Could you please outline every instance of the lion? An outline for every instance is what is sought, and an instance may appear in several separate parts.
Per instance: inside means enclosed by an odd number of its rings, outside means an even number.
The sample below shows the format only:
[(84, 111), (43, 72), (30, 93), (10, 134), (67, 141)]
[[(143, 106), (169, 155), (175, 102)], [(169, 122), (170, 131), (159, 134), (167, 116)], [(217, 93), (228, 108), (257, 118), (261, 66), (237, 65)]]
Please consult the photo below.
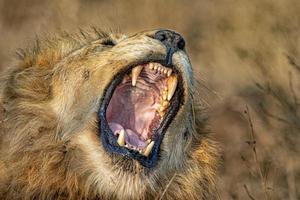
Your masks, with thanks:
[(210, 136), (206, 126), (206, 115), (197, 92), (197, 83), (186, 51), (184, 38), (177, 32), (166, 29), (150, 30), (127, 35), (119, 33), (107, 32), (95, 28), (88, 31), (80, 31), (74, 34), (62, 33), (38, 39), (33, 47), (18, 51), (18, 61), (5, 74), (1, 83), (1, 104), (2, 108), (0, 142), (0, 199), (7, 199), (134, 199), (217, 199), (216, 182), (216, 173), (219, 161), (218, 145)]

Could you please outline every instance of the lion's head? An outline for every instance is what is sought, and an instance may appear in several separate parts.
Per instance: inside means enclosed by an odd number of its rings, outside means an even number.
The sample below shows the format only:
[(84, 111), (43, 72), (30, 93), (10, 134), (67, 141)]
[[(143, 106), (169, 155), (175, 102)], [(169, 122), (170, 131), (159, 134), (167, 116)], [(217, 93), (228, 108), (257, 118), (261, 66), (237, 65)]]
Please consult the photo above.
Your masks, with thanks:
[(194, 79), (190, 62), (185, 49), (185, 42), (181, 34), (168, 30), (160, 30), (146, 31), (131, 35), (127, 35), (101, 32), (95, 29), (93, 33), (82, 32), (77, 36), (65, 34), (38, 42), (33, 49), (19, 52), (21, 60), (8, 74), (3, 83), (2, 102), (4, 109), (4, 118), (1, 130), (1, 165), (3, 162), (3, 176), (0, 183), (0, 194), (7, 198), (39, 198), (78, 199), (82, 198), (97, 199), (148, 199), (161, 197), (166, 199), (183, 198), (207, 198), (214, 190), (214, 180), (217, 154), (215, 146), (203, 131), (204, 122), (196, 105)]

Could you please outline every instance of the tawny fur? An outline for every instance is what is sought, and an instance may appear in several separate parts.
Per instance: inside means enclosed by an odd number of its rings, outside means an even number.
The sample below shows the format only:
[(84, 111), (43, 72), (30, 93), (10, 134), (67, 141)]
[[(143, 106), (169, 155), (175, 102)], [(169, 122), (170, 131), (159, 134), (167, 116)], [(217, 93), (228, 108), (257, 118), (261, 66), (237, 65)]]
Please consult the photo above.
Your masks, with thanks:
[[(156, 166), (151, 169), (144, 168), (136, 161), (128, 159), (118, 155), (110, 155), (103, 149), (97, 127), (97, 111), (106, 86), (110, 83), (116, 73), (125, 67), (149, 59), (160, 59), (166, 54), (164, 46), (158, 41), (151, 38), (155, 31), (143, 32), (128, 36), (120, 34), (105, 33), (96, 30), (91, 33), (82, 32), (78, 35), (63, 34), (38, 41), (33, 48), (19, 52), (20, 58), (15, 67), (9, 69), (1, 82), (0, 141), (0, 199), (214, 199), (216, 194), (215, 181), (218, 162), (218, 153), (216, 144), (209, 138), (205, 128), (205, 118), (198, 104), (197, 88), (192, 74), (186, 54), (182, 52), (174, 55), (174, 63), (181, 67), (184, 80), (185, 93), (184, 104), (180, 109), (167, 131), (160, 149), (160, 158)], [(113, 48), (111, 42), (116, 44)]]

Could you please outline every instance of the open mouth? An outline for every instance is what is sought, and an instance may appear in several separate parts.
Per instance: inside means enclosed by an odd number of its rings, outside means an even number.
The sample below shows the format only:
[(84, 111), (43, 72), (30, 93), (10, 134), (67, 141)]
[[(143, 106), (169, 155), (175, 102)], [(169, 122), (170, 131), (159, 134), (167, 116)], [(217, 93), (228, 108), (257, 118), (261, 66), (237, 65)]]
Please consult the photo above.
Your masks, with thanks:
[(145, 167), (153, 167), (158, 159), (159, 148), (165, 133), (169, 125), (178, 111), (183, 99), (183, 92), (180, 75), (175, 68), (166, 67), (156, 62), (149, 62), (151, 63), (142, 64), (132, 67), (126, 71), (116, 76), (108, 87), (104, 96), (99, 112), (101, 134), (102, 142), (107, 151), (127, 156), (137, 160)]

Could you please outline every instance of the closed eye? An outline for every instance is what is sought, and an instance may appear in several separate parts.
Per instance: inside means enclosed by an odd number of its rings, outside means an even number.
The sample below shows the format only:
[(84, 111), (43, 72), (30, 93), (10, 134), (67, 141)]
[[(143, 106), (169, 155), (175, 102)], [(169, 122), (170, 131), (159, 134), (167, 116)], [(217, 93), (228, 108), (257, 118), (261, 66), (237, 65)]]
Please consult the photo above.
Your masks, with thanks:
[(107, 39), (101, 43), (104, 45), (107, 46), (115, 46), (115, 42), (114, 41), (110, 39)]

